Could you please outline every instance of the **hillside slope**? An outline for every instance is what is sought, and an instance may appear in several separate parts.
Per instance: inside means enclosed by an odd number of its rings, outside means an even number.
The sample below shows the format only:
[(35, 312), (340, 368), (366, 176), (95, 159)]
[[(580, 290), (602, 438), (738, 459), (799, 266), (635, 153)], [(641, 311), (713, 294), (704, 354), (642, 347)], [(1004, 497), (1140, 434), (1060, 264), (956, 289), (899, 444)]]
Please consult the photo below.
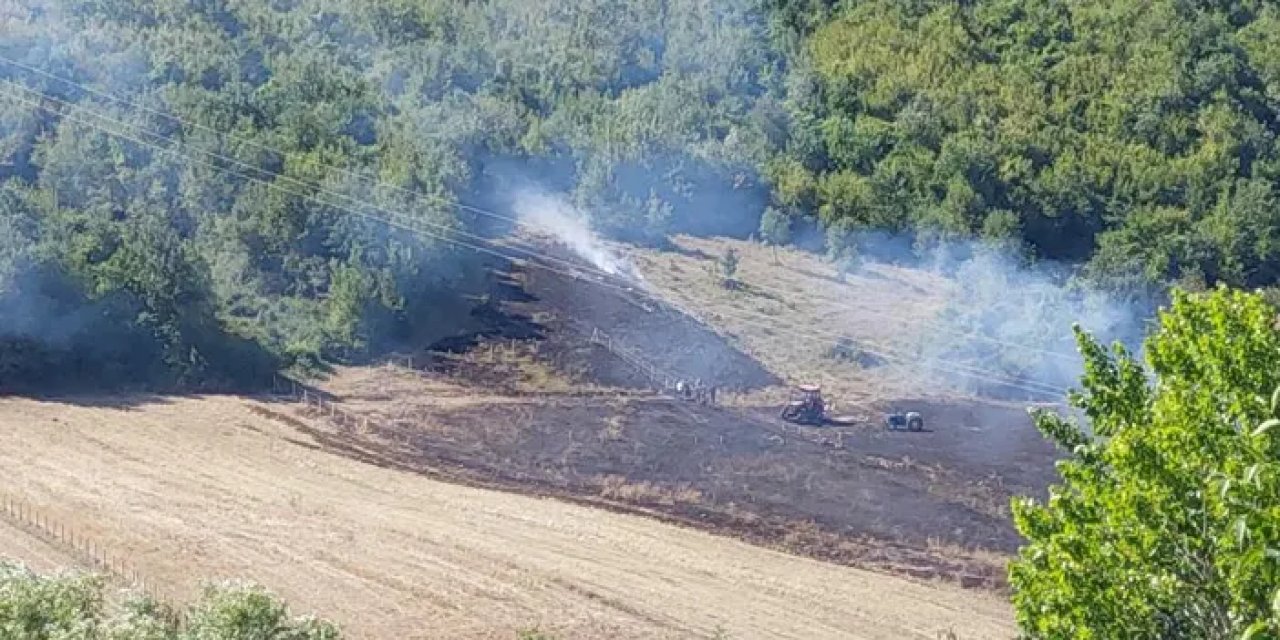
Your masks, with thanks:
[[(310, 437), (266, 416), (274, 407), (232, 397), (124, 400), (96, 405), (9, 399), (0, 401), (0, 466), (6, 470), (5, 489), (23, 495), (55, 519), (73, 525), (128, 559), (155, 583), (189, 596), (200, 580), (241, 575), (269, 585), (301, 610), (320, 611), (344, 624), (356, 638), (509, 638), (514, 628), (537, 623), (568, 638), (681, 638), (709, 636), (719, 624), (735, 638), (929, 638), (951, 626), (964, 638), (1007, 638), (1013, 628), (1007, 605), (992, 596), (819, 563), (648, 520), (539, 499), (460, 487), (319, 452)], [(25, 550), (0, 537), (0, 553), (23, 554)]]
[[(973, 480), (997, 478), (1000, 485), (1017, 492), (1038, 492), (1055, 478), (1053, 447), (1037, 432), (1025, 410), (1032, 406), (1055, 406), (1066, 394), (1047, 392), (1049, 385), (1018, 384), (987, 368), (920, 355), (922, 345), (948, 340), (958, 343), (977, 340), (938, 320), (950, 300), (954, 300), (956, 280), (925, 269), (870, 262), (840, 280), (831, 264), (808, 252), (771, 249), (749, 241), (681, 236), (674, 240), (674, 250), (660, 251), (622, 246), (653, 295), (694, 315), (721, 336), (730, 348), (739, 349), (776, 377), (778, 385), (726, 396), (726, 403), (746, 413), (773, 420), (788, 392), (783, 385), (820, 384), (831, 413), (857, 415), (865, 421), (854, 429), (801, 429), (811, 433), (844, 432), (849, 449), (961, 471)], [(885, 432), (881, 421), (888, 410), (915, 410), (922, 413), (930, 432), (916, 436)], [(731, 249), (738, 256), (737, 291), (720, 286), (719, 258)]]

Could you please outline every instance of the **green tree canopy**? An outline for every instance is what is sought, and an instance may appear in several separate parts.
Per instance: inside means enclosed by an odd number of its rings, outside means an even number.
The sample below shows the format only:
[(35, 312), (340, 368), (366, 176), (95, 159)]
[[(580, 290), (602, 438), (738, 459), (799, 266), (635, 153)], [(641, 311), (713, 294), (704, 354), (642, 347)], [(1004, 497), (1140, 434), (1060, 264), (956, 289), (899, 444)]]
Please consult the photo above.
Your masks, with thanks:
[(1177, 294), (1146, 346), (1151, 374), (1120, 347), (1112, 355), (1083, 332), (1077, 337), (1087, 365), (1081, 392), (1072, 396), (1072, 404), (1088, 418), (1088, 428), (1051, 413), (1037, 414), (1037, 426), (1069, 455), (1060, 465), (1063, 483), (1050, 489), (1049, 501), (1015, 500), (1015, 524), (1028, 541), (1010, 570), (1018, 621), (1029, 638), (1280, 638), (1280, 377), (1276, 365), (1280, 350), (1276, 310), (1258, 295), (1220, 289), (1204, 294)]
[[(454, 205), (465, 202), (501, 209), (494, 176), (524, 172), (572, 195), (602, 229), (620, 237), (659, 243), (672, 229), (756, 229), (767, 198), (756, 172), (785, 140), (785, 114), (777, 97), (782, 65), (763, 28), (765, 8), (754, 0), (595, 0), (565, 4), (415, 0), (248, 2), (42, 0), (13, 6), (0, 21), (0, 232), (0, 382), (48, 383), (63, 377), (184, 384), (249, 377), (273, 366), (347, 358), (408, 339), (427, 342), (459, 330), (483, 259), (447, 239), (454, 232), (492, 233), (501, 224)], [(122, 339), (117, 374), (92, 343), (108, 329)], [(53, 317), (85, 319), (74, 326), (42, 331)], [(371, 222), (366, 216), (395, 219), (422, 234)], [(255, 367), (235, 366), (256, 349)], [(461, 309), (452, 321), (440, 309)]]
[[(1083, 275), (1109, 288), (1143, 291), (1170, 281), (1269, 287), (1280, 275), (1280, 223), (1275, 188), (1280, 175), (1280, 8), (1259, 1), (1061, 0), (592, 0), (565, 4), (521, 0), (187, 1), (41, 0), (14, 4), (0, 18), (0, 57), (0, 94), (0, 328), (23, 326), (16, 312), (81, 310), (128, 339), (126, 377), (181, 383), (245, 377), (232, 363), (256, 350), (254, 373), (284, 364), (348, 358), (412, 338), (441, 337), (458, 329), (435, 310), (463, 307), (481, 258), (439, 236), (455, 232), (498, 234), (506, 227), (458, 203), (502, 210), (500, 182), (514, 172), (568, 194), (601, 232), (654, 245), (679, 232), (826, 238), (828, 255), (846, 265), (882, 238), (901, 233), (918, 252), (976, 236), (1029, 257), (1088, 263)], [(22, 370), (27, 380), (49, 380), (71, 370), (99, 380), (110, 367), (85, 340), (108, 327), (59, 328), (64, 338), (0, 331), (0, 372)], [(413, 233), (368, 221), (388, 216), (426, 233)]]
[(908, 230), (931, 237), (1014, 237), (1047, 258), (1091, 262), (1090, 277), (1109, 286), (1156, 283), (1193, 274), (1235, 285), (1262, 286), (1276, 281), (1279, 253), (1266, 250), (1278, 240), (1273, 186), (1280, 175), (1277, 63), (1280, 11), (1273, 3), (1100, 0), (982, 0), (960, 3), (937, 0), (867, 0), (849, 3), (816, 26), (791, 64), (786, 102), (792, 123), (785, 161), (774, 161), (769, 172), (778, 204), (789, 205), (809, 196), (825, 224), (844, 218), (863, 228)]

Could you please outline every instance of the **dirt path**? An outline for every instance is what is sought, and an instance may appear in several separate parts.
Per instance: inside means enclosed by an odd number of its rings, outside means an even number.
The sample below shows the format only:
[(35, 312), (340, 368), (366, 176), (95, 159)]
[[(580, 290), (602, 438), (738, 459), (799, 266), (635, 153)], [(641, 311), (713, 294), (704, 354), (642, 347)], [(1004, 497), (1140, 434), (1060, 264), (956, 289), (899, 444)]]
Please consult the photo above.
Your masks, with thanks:
[[(314, 611), (337, 620), (356, 638), (512, 638), (516, 628), (537, 624), (566, 638), (708, 638), (720, 624), (733, 638), (932, 638), (950, 626), (963, 638), (1007, 638), (1013, 633), (1008, 606), (996, 597), (810, 561), (651, 521), (552, 501), (460, 487), (363, 464), (316, 450), (301, 434), (250, 411), (251, 402), (231, 397), (154, 402), (134, 407), (74, 405), (15, 399), (0, 400), (0, 490), (24, 497), (55, 518), (88, 533), (115, 552), (126, 555), (146, 576), (179, 594), (192, 595), (202, 580), (243, 576), (269, 585), (301, 611)], [(56, 557), (0, 527), (0, 552), (55, 563)]]

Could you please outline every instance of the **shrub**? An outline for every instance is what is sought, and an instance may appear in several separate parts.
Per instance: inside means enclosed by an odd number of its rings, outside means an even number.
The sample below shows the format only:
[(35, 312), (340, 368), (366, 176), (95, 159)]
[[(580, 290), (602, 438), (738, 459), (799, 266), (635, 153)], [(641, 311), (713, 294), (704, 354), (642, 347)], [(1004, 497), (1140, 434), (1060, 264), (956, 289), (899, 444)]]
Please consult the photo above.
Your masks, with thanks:
[(164, 605), (145, 595), (131, 595), (110, 609), (104, 605), (102, 578), (94, 575), (66, 573), (52, 576), (40, 576), (19, 565), (0, 562), (0, 638), (19, 640), (336, 640), (341, 637), (337, 627), (328, 622), (309, 617), (291, 618), (285, 604), (263, 588), (245, 583), (225, 583), (207, 587), (200, 600), (190, 607), (185, 625)]
[(738, 282), (736, 279), (736, 275), (739, 263), (739, 257), (735, 249), (729, 247), (720, 260), (720, 266), (723, 278), (722, 285), (727, 288), (734, 289), (738, 287)]

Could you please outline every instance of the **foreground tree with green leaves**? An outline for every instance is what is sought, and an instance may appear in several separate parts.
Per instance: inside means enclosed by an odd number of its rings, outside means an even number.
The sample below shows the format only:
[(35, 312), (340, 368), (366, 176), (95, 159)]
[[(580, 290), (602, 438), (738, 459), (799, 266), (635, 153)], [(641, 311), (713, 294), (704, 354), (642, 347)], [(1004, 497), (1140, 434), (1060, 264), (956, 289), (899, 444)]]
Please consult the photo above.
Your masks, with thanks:
[(87, 574), (37, 575), (20, 566), (0, 562), (0, 638), (23, 640), (336, 640), (342, 636), (333, 624), (310, 617), (292, 617), (285, 604), (261, 588), (243, 584), (229, 584), (209, 587), (200, 600), (191, 607), (181, 625), (178, 616), (159, 603), (144, 596), (128, 598), (118, 605), (108, 606), (101, 577)]
[(1020, 498), (1013, 506), (1017, 527), (1029, 541), (1010, 570), (1018, 622), (1030, 638), (1280, 638), (1280, 418), (1280, 371), (1276, 366), (1280, 352), (1275, 310), (1259, 295), (1221, 289), (1200, 295), (1178, 293), (1145, 347), (1153, 380), (1136, 359), (1118, 347), (1112, 355), (1083, 331), (1077, 337), (1087, 364), (1082, 391), (1072, 395), (1072, 404), (1088, 417), (1089, 429), (1047, 411), (1036, 415), (1038, 428), (1069, 453), (1060, 466), (1064, 483), (1051, 489), (1047, 503)]

